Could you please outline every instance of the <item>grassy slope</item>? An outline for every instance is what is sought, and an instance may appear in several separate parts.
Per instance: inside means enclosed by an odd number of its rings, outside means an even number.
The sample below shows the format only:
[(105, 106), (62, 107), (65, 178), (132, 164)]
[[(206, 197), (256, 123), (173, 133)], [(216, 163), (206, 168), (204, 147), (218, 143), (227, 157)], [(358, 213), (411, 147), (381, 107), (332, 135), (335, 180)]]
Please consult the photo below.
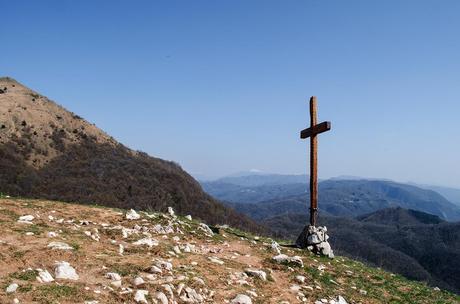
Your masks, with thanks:
[[(0, 303), (11, 302), (15, 296), (23, 303), (82, 303), (86, 300), (98, 300), (102, 303), (120, 303), (133, 301), (133, 294), (120, 295), (117, 289), (110, 291), (109, 279), (103, 278), (107, 271), (117, 271), (123, 278), (123, 286), (134, 288), (131, 283), (135, 275), (147, 275), (143, 270), (152, 265), (153, 258), (170, 259), (175, 268), (169, 275), (173, 277), (172, 285), (177, 288), (180, 275), (185, 275), (184, 283), (192, 288), (213, 290), (216, 294), (208, 298), (208, 303), (221, 303), (249, 290), (255, 291), (259, 295), (253, 298), (253, 303), (278, 303), (282, 300), (298, 303), (297, 295), (289, 290), (291, 285), (296, 284), (294, 279), (296, 275), (306, 276), (306, 285), (314, 289), (301, 288), (309, 303), (322, 298), (331, 299), (341, 294), (350, 303), (459, 303), (460, 297), (444, 291), (435, 291), (424, 284), (408, 280), (377, 268), (371, 268), (350, 259), (341, 257), (331, 260), (315, 256), (306, 251), (290, 248), (282, 248), (284, 254), (301, 256), (305, 266), (291, 268), (286, 265), (276, 265), (270, 259), (274, 255), (269, 249), (270, 240), (256, 237), (234, 229), (221, 229), (221, 233), (208, 238), (196, 228), (200, 223), (179, 218), (178, 222), (158, 213), (151, 219), (142, 214), (145, 220), (127, 221), (122, 214), (123, 210), (50, 201), (2, 198), (0, 202), (0, 286)], [(171, 221), (186, 234), (176, 233), (164, 236), (154, 234), (153, 238), (159, 240), (160, 245), (151, 249), (132, 246), (132, 242), (144, 236), (134, 235), (124, 240), (119, 230), (111, 229), (115, 224), (130, 228), (137, 224), (149, 227)], [(77, 269), (81, 280), (74, 282), (62, 281), (58, 283), (40, 284), (35, 280), (35, 270), (24, 271), (30, 267), (47, 269), (52, 273), (54, 260), (66, 260)], [(263, 282), (253, 278), (248, 279), (250, 286), (243, 286), (229, 282), (231, 273), (242, 271), (249, 266), (266, 270), (270, 280)], [(171, 249), (178, 243), (172, 240), (173, 235), (180, 238), (179, 244), (194, 243), (201, 252), (193, 253), (170, 254)], [(63, 241), (71, 245), (75, 250), (62, 252), (45, 248), (50, 241)], [(18, 216), (32, 213), (36, 218), (31, 225), (17, 223)], [(83, 231), (93, 231), (97, 228), (102, 239), (97, 242), (86, 236)], [(15, 294), (7, 295), (4, 288), (12, 282), (21, 285)], [(143, 288), (150, 291), (161, 290), (161, 282), (150, 282)], [(215, 256), (224, 261), (225, 265), (217, 265), (208, 260), (208, 256)], [(127, 248), (123, 256), (118, 255), (118, 246), (121, 242)], [(48, 231), (56, 231), (60, 236), (52, 239), (46, 237)], [(204, 279), (205, 287), (200, 286), (192, 277), (198, 277)], [(49, 215), (66, 220), (61, 224), (48, 218)], [(89, 225), (81, 226), (78, 220), (90, 220)], [(317, 270), (319, 265), (325, 265), (324, 271)], [(191, 265), (191, 261), (198, 262), (196, 266)], [(34, 232), (28, 237), (25, 232)], [(99, 295), (93, 290), (101, 290)], [(110, 224), (105, 228), (102, 223)]]

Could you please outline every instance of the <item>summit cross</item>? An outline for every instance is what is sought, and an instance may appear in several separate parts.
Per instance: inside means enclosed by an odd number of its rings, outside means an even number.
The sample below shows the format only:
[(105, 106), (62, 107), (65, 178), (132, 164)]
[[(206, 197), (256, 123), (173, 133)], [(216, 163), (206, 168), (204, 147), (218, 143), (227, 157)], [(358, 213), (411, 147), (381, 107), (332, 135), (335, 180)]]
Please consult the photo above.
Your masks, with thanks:
[(301, 131), (300, 134), (300, 138), (303, 139), (310, 138), (310, 226), (316, 226), (316, 222), (318, 209), (318, 192), (317, 169), (317, 135), (324, 132), (331, 130), (331, 122), (327, 121), (317, 124), (317, 100), (315, 96), (310, 97), (310, 127)]

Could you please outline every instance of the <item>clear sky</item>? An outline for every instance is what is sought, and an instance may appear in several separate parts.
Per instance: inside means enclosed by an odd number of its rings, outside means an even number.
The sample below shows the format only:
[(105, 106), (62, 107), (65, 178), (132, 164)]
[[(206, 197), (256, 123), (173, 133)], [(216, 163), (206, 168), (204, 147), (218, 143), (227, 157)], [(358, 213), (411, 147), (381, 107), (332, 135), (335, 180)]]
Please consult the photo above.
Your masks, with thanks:
[(305, 173), (307, 165), (307, 143), (299, 140), (299, 131), (308, 125), (308, 96), (318, 95), (319, 120), (332, 120), (333, 130), (319, 137), (319, 171), (322, 178), (340, 175), (376, 177), (460, 187), (460, 0), (387, 0), (383, 1), (355, 0), (252, 1), (246, 0), (170, 1), (1, 1), (0, 36), (0, 75), (13, 77), (94, 123), (126, 145), (158, 157), (176, 161), (194, 175), (219, 176), (250, 169), (281, 173)]

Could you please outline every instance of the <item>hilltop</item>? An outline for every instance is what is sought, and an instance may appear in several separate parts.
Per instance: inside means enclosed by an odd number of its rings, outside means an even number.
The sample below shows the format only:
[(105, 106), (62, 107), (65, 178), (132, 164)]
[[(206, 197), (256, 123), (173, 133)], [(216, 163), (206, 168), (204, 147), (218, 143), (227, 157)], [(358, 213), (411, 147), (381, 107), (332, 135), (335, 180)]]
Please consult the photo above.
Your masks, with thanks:
[(114, 207), (133, 208), (144, 210), (159, 210), (166, 211), (166, 206), (171, 206), (181, 214), (187, 213), (213, 224), (226, 223), (260, 232), (263, 228), (246, 217), (223, 205), (201, 190), (201, 186), (176, 163), (149, 156), (145, 153), (129, 149), (92, 124), (49, 99), (8, 77), (0, 78), (0, 191), (9, 195), (86, 203), (95, 203)]
[(171, 208), (168, 213), (142, 212), (49, 201), (3, 198), (0, 202), (0, 228), (2, 232), (0, 239), (0, 303), (12, 303), (14, 299), (21, 303), (137, 303), (205, 303), (447, 303), (458, 303), (459, 297), (444, 291), (424, 285), (343, 257), (337, 257), (333, 260), (316, 256), (307, 251), (281, 246), (271, 239), (252, 235), (226, 226), (210, 227), (190, 217), (176, 216)]

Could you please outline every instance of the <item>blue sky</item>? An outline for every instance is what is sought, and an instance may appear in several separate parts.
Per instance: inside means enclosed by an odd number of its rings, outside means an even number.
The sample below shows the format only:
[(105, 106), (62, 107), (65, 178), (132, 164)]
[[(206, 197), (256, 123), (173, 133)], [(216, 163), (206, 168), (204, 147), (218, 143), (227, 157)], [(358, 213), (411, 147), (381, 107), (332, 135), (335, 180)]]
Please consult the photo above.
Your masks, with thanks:
[(460, 2), (456, 0), (319, 1), (315, 0), (289, 1), (57, 1), (3, 1), (0, 23), (0, 75), (11, 76), (91, 121), (126, 145), (158, 157), (176, 161), (195, 175), (218, 176), (251, 169), (282, 173), (305, 173), (307, 166), (307, 143), (299, 140), (299, 131), (308, 125), (308, 97), (318, 95), (319, 120), (332, 120), (333, 130), (321, 135), (319, 142), (320, 176), (355, 175), (460, 187)]

